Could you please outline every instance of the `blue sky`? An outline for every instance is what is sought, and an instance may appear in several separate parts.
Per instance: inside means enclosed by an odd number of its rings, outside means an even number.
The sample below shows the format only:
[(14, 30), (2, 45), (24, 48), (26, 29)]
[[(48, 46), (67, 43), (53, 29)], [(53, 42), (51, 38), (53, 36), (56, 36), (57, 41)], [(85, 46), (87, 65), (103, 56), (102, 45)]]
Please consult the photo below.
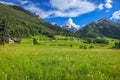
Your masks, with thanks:
[(64, 24), (70, 17), (73, 20), (74, 24), (79, 25), (81, 28), (84, 24), (85, 25), (93, 21), (96, 21), (102, 18), (107, 18), (113, 20), (115, 20), (120, 19), (120, 0), (0, 0), (0, 3), (8, 4), (13, 5), (18, 5), (34, 13), (45, 20), (49, 22), (53, 23), (53, 22), (59, 25), (64, 25)]

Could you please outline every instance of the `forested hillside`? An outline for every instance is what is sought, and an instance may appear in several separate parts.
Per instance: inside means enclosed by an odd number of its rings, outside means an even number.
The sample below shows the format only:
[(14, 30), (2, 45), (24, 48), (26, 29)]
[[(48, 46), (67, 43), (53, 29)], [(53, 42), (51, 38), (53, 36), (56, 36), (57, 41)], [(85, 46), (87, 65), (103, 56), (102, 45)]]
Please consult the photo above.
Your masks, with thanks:
[(72, 36), (75, 34), (71, 32), (63, 29), (54, 25), (52, 25), (49, 23), (40, 18), (26, 10), (20, 7), (16, 6), (12, 6), (8, 5), (0, 4), (0, 25), (4, 25), (4, 22), (6, 22), (5, 25), (6, 23), (8, 27), (9, 25), (10, 31), (10, 35), (13, 37), (21, 37), (19, 38), (23, 37), (22, 38), (30, 37), (35, 35), (39, 35), (40, 34), (45, 35), (49, 37), (54, 37), (54, 35), (61, 35), (70, 36), (68, 35)]
[(113, 22), (104, 18), (102, 19), (101, 19), (96, 22), (92, 22), (87, 25), (86, 26), (82, 28), (78, 31), (75, 33), (81, 38), (92, 38), (103, 37), (107, 37), (111, 38), (120, 39), (120, 25)]

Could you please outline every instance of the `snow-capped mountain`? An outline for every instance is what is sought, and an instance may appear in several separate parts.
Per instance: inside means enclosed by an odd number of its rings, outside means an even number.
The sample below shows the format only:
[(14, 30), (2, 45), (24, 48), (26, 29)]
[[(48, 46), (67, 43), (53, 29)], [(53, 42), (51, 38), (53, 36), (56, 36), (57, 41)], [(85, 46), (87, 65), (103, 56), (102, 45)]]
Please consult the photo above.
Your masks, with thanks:
[(78, 30), (79, 30), (80, 26), (75, 24), (71, 18), (69, 18), (65, 23), (63, 27), (62, 25), (62, 28), (70, 31), (75, 32)]
[(50, 23), (53, 25), (58, 25), (54, 22)]
[(116, 23), (120, 25), (120, 20), (117, 20)]

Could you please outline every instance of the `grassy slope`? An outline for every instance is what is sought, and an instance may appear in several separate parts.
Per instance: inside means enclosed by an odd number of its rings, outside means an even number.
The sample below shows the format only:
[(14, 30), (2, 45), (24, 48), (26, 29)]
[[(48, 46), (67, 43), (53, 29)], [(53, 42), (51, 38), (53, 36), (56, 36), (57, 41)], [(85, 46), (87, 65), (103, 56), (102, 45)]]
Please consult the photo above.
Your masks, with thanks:
[[(55, 42), (40, 42), (45, 45), (31, 45), (29, 40), (23, 40), (23, 43), (21, 44), (11, 44), (4, 47), (1, 46), (0, 49), (0, 80), (119, 80), (120, 78), (120, 63), (119, 65), (120, 61), (120, 50), (104, 49), (79, 49), (79, 48), (76, 44), (76, 47), (75, 48), (68, 46), (64, 47), (56, 46), (50, 46), (48, 45)], [(73, 42), (72, 41), (55, 41), (56, 43), (58, 42), (59, 43), (63, 42), (64, 43), (71, 44)], [(74, 43), (78, 44), (80, 42), (75, 42), (74, 40), (73, 44)]]

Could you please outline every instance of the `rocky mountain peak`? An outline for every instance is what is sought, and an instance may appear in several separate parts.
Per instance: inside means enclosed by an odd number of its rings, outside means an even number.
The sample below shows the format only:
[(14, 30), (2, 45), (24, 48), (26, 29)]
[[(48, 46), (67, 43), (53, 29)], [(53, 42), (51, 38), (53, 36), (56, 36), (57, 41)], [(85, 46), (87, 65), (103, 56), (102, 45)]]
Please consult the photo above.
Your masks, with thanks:
[(77, 32), (75, 31), (79, 30), (80, 26), (75, 24), (71, 18), (69, 18), (65, 23), (63, 27), (63, 28), (72, 32)]

